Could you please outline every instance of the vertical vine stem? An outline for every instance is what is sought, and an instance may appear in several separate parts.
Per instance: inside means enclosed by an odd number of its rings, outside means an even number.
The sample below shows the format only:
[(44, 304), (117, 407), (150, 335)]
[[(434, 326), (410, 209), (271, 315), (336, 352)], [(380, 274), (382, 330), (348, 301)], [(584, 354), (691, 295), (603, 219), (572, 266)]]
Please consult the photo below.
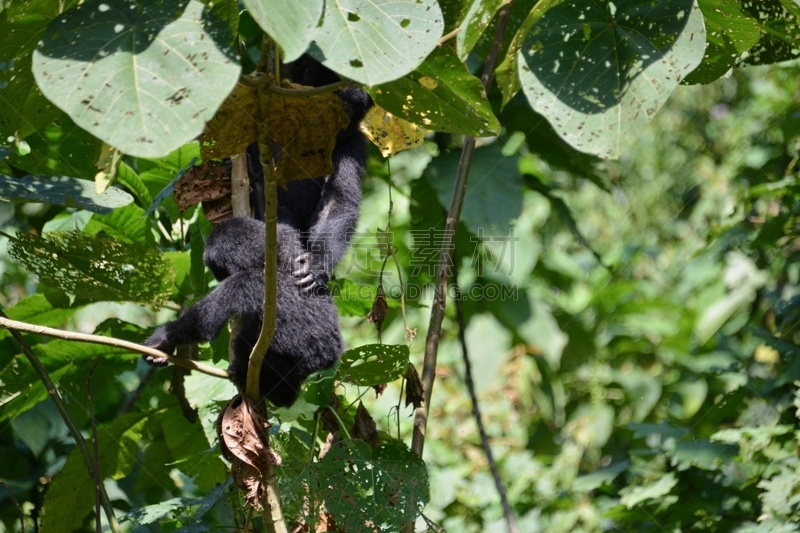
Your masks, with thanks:
[[(451, 261), (454, 257), (457, 227), (466, 191), (467, 181), (476, 143), (475, 136), (466, 136), (458, 166), (452, 202), (447, 215), (443, 241), (439, 256), (432, 308), (426, 340), (421, 379), (424, 389), (424, 404), (415, 410), (415, 415), (411, 449), (421, 457), (423, 453), (430, 403), (432, 395), (441, 329), (446, 307), (446, 296), (448, 284), (448, 273), (452, 266)], [(511, 8), (512, 2), (508, 2), (499, 12), (498, 21), (491, 49), (484, 66), (481, 80), (487, 94), (493, 78), (495, 66), (501, 50)]]
[[(455, 260), (456, 231), (466, 192), (468, 178), (477, 139), (473, 136), (466, 136), (458, 166), (452, 202), (447, 214), (444, 237), (439, 258), (434, 293), (434, 297), (426, 340), (421, 379), (424, 390), (424, 402), (415, 412), (412, 442), (412, 450), (422, 457), (424, 447), (430, 404), (435, 376), (436, 364), (442, 324), (445, 312), (448, 283), (448, 274), (452, 266), (451, 260)], [(497, 26), (489, 54), (484, 64), (481, 80), (484, 90), (488, 94), (494, 75), (494, 71), (502, 46), (511, 10), (512, 0), (503, 6), (499, 12)], [(403, 533), (414, 533), (414, 522), (404, 526)], [(515, 525), (512, 514), (512, 521), (508, 524), (513, 533)]]
[[(98, 479), (100, 475), (96, 470), (96, 464), (86, 442), (77, 425), (67, 410), (64, 402), (46, 370), (31, 348), (18, 331), (14, 330), (9, 330), (41, 380), (65, 423), (83, 458), (91, 479)], [(121, 533), (120, 526), (116, 518), (109, 498), (102, 483), (98, 486), (101, 502), (112, 533)], [(0, 317), (8, 319), (6, 314), (0, 309)]]
[[(264, 302), (262, 327), (258, 338), (251, 352), (248, 368), (246, 386), (246, 394), (257, 404), (260, 399), (259, 383), (262, 363), (275, 331), (276, 311), (277, 261), (277, 191), (269, 130), (270, 90), (264, 85), (259, 87), (260, 126), (258, 142), (265, 183), (265, 205), (266, 209), (265, 226)], [(268, 533), (289, 533), (282, 512), (276, 474), (273, 466), (268, 462), (263, 481), (266, 488), (263, 503), (264, 511), (264, 527)], [(280, 63), (280, 55), (269, 38), (265, 34), (259, 64), (259, 71), (268, 73), (271, 59), (277, 74)]]

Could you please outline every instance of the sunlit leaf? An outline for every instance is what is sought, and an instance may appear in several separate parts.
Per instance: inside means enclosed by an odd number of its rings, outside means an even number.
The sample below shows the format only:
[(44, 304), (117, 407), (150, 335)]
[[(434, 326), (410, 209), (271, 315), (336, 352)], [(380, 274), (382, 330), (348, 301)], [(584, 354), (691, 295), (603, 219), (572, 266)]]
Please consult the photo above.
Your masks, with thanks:
[(130, 155), (153, 157), (164, 155), (196, 137), (234, 86), (239, 76), (240, 67), (231, 46), (232, 37), (226, 24), (209, 13), (199, 1), (159, 0), (148, 2), (146, 10), (132, 0), (89, 0), (57, 17), (48, 27), (33, 56), (33, 71), (39, 86), (47, 97), (69, 115), (78, 125), (109, 144)]
[(322, 24), (315, 33), (314, 40), (308, 52), (327, 67), (348, 78), (367, 85), (376, 85), (396, 79), (410, 72), (422, 63), (434, 48), (443, 30), (442, 15), (436, 0), (333, 0), (327, 2)]

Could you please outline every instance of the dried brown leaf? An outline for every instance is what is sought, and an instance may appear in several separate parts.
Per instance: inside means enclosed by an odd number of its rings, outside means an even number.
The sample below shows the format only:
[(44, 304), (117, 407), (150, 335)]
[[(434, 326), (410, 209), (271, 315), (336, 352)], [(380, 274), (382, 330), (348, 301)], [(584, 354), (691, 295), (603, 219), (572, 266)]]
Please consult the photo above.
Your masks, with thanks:
[(415, 409), (420, 408), (424, 401), (424, 388), (420, 377), (416, 369), (412, 363), (409, 363), (405, 377), (406, 383), (406, 400), (405, 405), (413, 404)]
[(350, 431), (350, 435), (354, 438), (362, 440), (370, 444), (373, 449), (380, 445), (380, 440), (375, 423), (373, 419), (364, 406), (362, 402), (359, 402), (353, 427)]
[(174, 198), (179, 208), (183, 211), (201, 202), (208, 202), (225, 198), (229, 198), (231, 193), (230, 176), (224, 164), (220, 162), (206, 161), (202, 164), (189, 169), (174, 185)]
[[(349, 124), (349, 118), (339, 97), (331, 93), (303, 98), (285, 97), (275, 94), (270, 96), (269, 137), (274, 146), (272, 152), (277, 154), (276, 177), (278, 185), (284, 186), (290, 181), (325, 176), (333, 172), (332, 153), (338, 132)], [(294, 89), (301, 89), (305, 87), (285, 81), (283, 86)]]
[(269, 424), (256, 410), (251, 400), (245, 395), (236, 395), (221, 412), (217, 420), (217, 431), (223, 456), (230, 460), (233, 479), (237, 486), (244, 492), (247, 504), (260, 511), (264, 509), (261, 504), (266, 488), (264, 479), (270, 465), (280, 464), (280, 457), (269, 448), (267, 433)]
[(381, 284), (378, 287), (376, 296), (372, 307), (367, 316), (368, 322), (374, 323), (378, 332), (382, 332), (382, 325), (388, 313), (388, 306), (385, 293)]

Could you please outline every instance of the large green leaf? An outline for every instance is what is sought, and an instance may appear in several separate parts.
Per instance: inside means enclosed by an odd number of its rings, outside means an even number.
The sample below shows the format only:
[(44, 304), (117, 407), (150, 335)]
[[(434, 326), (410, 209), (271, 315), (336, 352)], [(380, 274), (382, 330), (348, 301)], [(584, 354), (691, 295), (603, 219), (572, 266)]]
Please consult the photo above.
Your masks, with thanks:
[(133, 197), (119, 188), (111, 187), (101, 194), (97, 194), (95, 185), (90, 181), (63, 176), (29, 176), (25, 178), (16, 178), (0, 174), (0, 198), (10, 201), (21, 202), (39, 202), (80, 208), (97, 213), (105, 214), (110, 213), (112, 209), (128, 205), (133, 201)]
[(128, 154), (149, 157), (162, 156), (196, 137), (234, 86), (241, 70), (231, 45), (232, 37), (226, 24), (210, 14), (203, 4), (195, 0), (155, 0), (142, 4), (128, 0), (90, 0), (57, 17), (48, 27), (33, 57), (33, 73), (44, 94), (71, 117), (77, 124), (99, 138)]
[(742, 56), (746, 52), (758, 42), (760, 35), (758, 24), (755, 19), (742, 12), (740, 0), (698, 0), (698, 4), (703, 14), (706, 26), (708, 43), (702, 63), (684, 79), (683, 84), (709, 83), (719, 78), (732, 68)]
[[(64, 533), (80, 530), (83, 520), (92, 510), (95, 499), (94, 480), (88, 475), (87, 468), (80, 450), (74, 448), (62, 470), (56, 475), (45, 496), (44, 506), (46, 510), (42, 526), (43, 530)], [(147, 420), (146, 416), (138, 413), (129, 413), (116, 418), (111, 423), (98, 428), (98, 462), (101, 479), (119, 479), (128, 474), (136, 463), (143, 426)]]
[[(518, 75), (518, 54), (530, 27), (543, 16), (548, 9), (563, 0), (539, 0), (520, 24), (508, 45), (503, 61), (497, 67), (495, 72), (497, 84), (503, 96), (502, 102), (503, 106), (509, 103), (522, 87)], [(515, 7), (521, 2), (515, 2)]]
[[(467, 189), (460, 218), (474, 235), (499, 236), (508, 235), (509, 223), (522, 212), (522, 180), (518, 170), (517, 158), (503, 155), (499, 141), (489, 146), (476, 150), (471, 166)], [(456, 173), (460, 158), (460, 152), (452, 151), (438, 157), (426, 168), (425, 176), (436, 190), (439, 201), (445, 209), (449, 209), (452, 199)]]
[(317, 480), (321, 487), (326, 510), (334, 516), (338, 526), (349, 533), (376, 531), (375, 525), (380, 524), (382, 529), (388, 531), (398, 531), (403, 525), (412, 521), (422, 512), (429, 498), (429, 485), (425, 465), (420, 457), (401, 444), (384, 444), (373, 450), (363, 441), (352, 439), (337, 443), (326, 454), (320, 463), (313, 464)]
[(324, 0), (287, 1), (283, 0), (244, 0), (244, 4), (253, 18), (281, 47), (284, 61), (292, 61), (298, 58), (305, 52), (314, 36), (319, 21), (323, 12)]
[(433, 51), (429, 57), (411, 74), (389, 83), (372, 88), (369, 92), (377, 104), (394, 114), (427, 129), (444, 132), (453, 132), (477, 136), (484, 136), (499, 133), (500, 125), (488, 102), (480, 80), (471, 75), (450, 47), (442, 46)]
[(60, 13), (78, 3), (76, 0), (61, 2), (50, 0), (32, 0), (25, 2), (15, 2), (0, 13), (0, 62), (0, 142), (5, 143), (8, 137), (16, 135), (21, 139), (51, 123), (56, 108), (44, 97), (34, 81), (31, 65), (33, 51), (49, 23)]
[(309, 53), (325, 65), (343, 76), (367, 85), (376, 85), (397, 79), (417, 68), (432, 51), (442, 34), (443, 26), (442, 14), (436, 0), (331, 0), (327, 3), (321, 27), (317, 29)]
[(129, 301), (157, 307), (163, 304), (171, 295), (174, 274), (168, 262), (154, 249), (133, 243), (122, 242), (105, 235), (90, 236), (79, 232), (54, 232), (41, 237), (20, 233), (9, 242), (9, 254), (37, 276), (45, 283), (85, 299), (94, 300)]
[(628, 144), (635, 140), (681, 80), (699, 64), (705, 51), (705, 31), (702, 14), (693, 0), (630, 0), (615, 3), (604, 0), (588, 2), (565, 2), (552, 7), (531, 28), (519, 53), (519, 77), (531, 106), (545, 116), (562, 138), (580, 150), (607, 158), (618, 158)]

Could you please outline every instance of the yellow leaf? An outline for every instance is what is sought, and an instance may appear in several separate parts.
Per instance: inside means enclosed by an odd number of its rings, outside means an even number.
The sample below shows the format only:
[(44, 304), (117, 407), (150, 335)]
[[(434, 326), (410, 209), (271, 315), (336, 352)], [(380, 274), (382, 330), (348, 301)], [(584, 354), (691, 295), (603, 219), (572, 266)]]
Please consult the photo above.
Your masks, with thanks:
[(387, 157), (399, 152), (421, 145), (428, 131), (417, 125), (395, 116), (377, 105), (373, 105), (366, 115), (360, 126), (361, 131), (380, 149), (383, 156)]

